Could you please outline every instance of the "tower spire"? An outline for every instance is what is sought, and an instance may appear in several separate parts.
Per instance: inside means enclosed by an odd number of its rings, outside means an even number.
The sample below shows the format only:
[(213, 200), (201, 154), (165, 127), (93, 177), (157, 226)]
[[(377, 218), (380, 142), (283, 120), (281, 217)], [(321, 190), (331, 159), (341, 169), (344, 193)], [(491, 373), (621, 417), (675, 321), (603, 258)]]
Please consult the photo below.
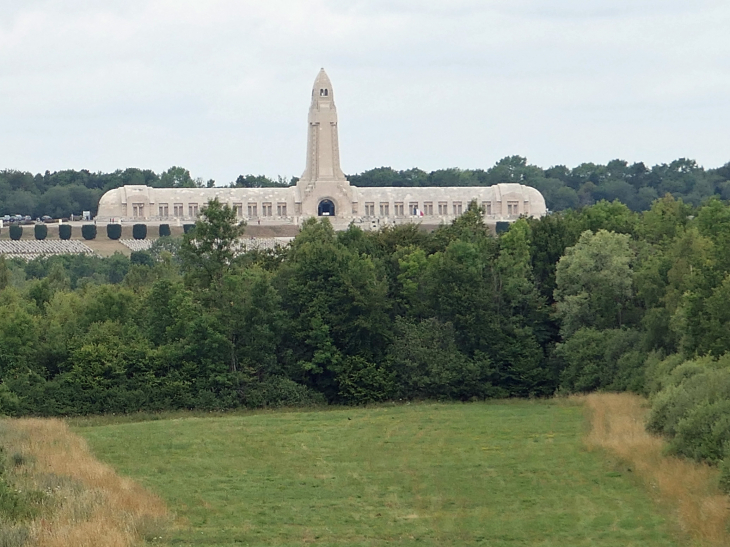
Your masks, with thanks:
[(315, 79), (312, 91), (312, 98), (309, 111), (306, 168), (300, 180), (306, 184), (315, 184), (320, 181), (333, 181), (342, 182), (346, 180), (340, 166), (337, 118), (337, 114), (331, 82), (323, 67)]

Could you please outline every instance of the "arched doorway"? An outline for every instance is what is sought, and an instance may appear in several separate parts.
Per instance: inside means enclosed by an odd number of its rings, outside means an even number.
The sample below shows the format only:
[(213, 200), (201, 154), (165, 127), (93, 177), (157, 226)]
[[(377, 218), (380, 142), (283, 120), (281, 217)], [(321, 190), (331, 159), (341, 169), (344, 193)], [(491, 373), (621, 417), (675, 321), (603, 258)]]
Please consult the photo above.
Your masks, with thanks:
[(327, 199), (323, 199), (319, 204), (318, 209), (318, 216), (335, 216), (335, 205), (331, 200)]

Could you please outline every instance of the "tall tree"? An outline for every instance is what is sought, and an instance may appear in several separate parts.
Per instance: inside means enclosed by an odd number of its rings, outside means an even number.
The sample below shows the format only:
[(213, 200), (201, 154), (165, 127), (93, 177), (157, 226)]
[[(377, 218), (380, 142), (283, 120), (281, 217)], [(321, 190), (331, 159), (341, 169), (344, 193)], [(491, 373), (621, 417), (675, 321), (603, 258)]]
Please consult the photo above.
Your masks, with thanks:
[(562, 322), (561, 331), (564, 337), (569, 337), (582, 327), (595, 327), (603, 329), (620, 327), (624, 324), (626, 313), (632, 303), (633, 289), (632, 285), (634, 253), (630, 247), (628, 235), (599, 230), (596, 234), (590, 231), (584, 232), (576, 245), (568, 249), (557, 265), (555, 298), (557, 306), (557, 312)]
[(180, 251), (180, 256), (188, 284), (204, 291), (219, 288), (224, 275), (230, 270), (236, 255), (238, 240), (243, 234), (245, 229), (245, 223), (237, 219), (236, 212), (233, 208), (214, 199), (201, 209), (201, 218), (196, 222), (195, 229), (184, 236)]
[(319, 389), (331, 400), (337, 400), (342, 375), (351, 372), (352, 357), (362, 359), (361, 364), (380, 362), (383, 357), (389, 336), (387, 287), (372, 258), (353, 252), (338, 241), (329, 221), (312, 219), (305, 222), (302, 231), (293, 244), (289, 254), (277, 275), (277, 283), (282, 295), (283, 306), (289, 318), (289, 335), (286, 343), (293, 375)]

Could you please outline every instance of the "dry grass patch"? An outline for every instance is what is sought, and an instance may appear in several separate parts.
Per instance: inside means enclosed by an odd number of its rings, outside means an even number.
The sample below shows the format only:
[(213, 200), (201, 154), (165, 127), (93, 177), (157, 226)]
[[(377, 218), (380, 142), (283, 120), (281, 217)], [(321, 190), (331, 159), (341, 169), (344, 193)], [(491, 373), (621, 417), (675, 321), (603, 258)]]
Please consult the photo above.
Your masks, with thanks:
[(719, 491), (717, 486), (719, 472), (714, 468), (687, 460), (663, 455), (665, 441), (646, 432), (645, 426), (648, 409), (645, 399), (634, 395), (625, 394), (592, 394), (582, 398), (590, 412), (591, 429), (586, 441), (589, 447), (598, 447), (613, 452), (634, 469), (648, 484), (654, 496), (663, 504), (669, 507), (676, 516), (683, 531), (702, 545), (730, 546), (730, 534), (727, 529), (730, 522), (730, 498)]
[(154, 540), (162, 535), (170, 519), (164, 503), (131, 480), (117, 475), (112, 468), (99, 462), (90, 454), (85, 440), (70, 432), (67, 425), (61, 420), (34, 419), (0, 421), (0, 439), (8, 461), (6, 473), (7, 482), (19, 492), (36, 492), (36, 509), (22, 526), (14, 526), (18, 534), (28, 536), (29, 544), (41, 547), (127, 547)]

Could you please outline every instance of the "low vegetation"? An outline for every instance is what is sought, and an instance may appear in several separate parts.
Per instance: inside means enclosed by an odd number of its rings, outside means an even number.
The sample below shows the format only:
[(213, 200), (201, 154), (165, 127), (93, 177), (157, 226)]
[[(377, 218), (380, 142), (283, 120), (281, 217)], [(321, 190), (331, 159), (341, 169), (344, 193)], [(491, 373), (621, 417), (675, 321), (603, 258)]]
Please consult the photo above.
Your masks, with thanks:
[(494, 403), (458, 404), (424, 404), (326, 410), (195, 417), (150, 421), (113, 423), (113, 418), (74, 419), (75, 429), (88, 440), (96, 456), (163, 496), (180, 523), (169, 538), (174, 545), (343, 545), (363, 546), (412, 544), (431, 545), (522, 545), (675, 546), (673, 520), (662, 515), (625, 467), (607, 465), (602, 455), (583, 449), (584, 415), (582, 405), (560, 402), (501, 401)]
[[(312, 542), (323, 545), (372, 545), (389, 544), (460, 545), (485, 543), (491, 545), (672, 545), (723, 546), (729, 544), (730, 503), (717, 489), (718, 469), (666, 455), (665, 442), (646, 432), (647, 400), (630, 394), (593, 394), (585, 397), (538, 402), (503, 401), (487, 404), (427, 404), (290, 412), (206, 415), (201, 413), (88, 417), (72, 420), (76, 430), (89, 439), (97, 455), (164, 496), (179, 516), (174, 526), (162, 501), (91, 457), (84, 441), (59, 420), (0, 420), (0, 544), (4, 547), (39, 546), (136, 546), (154, 544), (230, 546), (238, 544), (277, 545)], [(583, 421), (586, 413), (590, 423), (586, 433)]]
[(591, 428), (586, 441), (589, 447), (602, 449), (619, 457), (621, 472), (636, 474), (658, 504), (668, 511), (678, 523), (683, 533), (699, 545), (718, 546), (730, 545), (730, 501), (718, 488), (719, 470), (708, 465), (666, 455), (666, 443), (661, 438), (648, 434), (645, 426), (649, 410), (645, 399), (627, 393), (621, 394), (590, 394), (583, 399), (589, 413)]
[(0, 545), (4, 547), (21, 547), (25, 544), (40, 547), (130, 547), (161, 539), (171, 521), (164, 503), (158, 498), (145, 491), (130, 479), (120, 477), (107, 465), (101, 464), (90, 455), (85, 441), (70, 432), (65, 422), (49, 419), (0, 420)]

